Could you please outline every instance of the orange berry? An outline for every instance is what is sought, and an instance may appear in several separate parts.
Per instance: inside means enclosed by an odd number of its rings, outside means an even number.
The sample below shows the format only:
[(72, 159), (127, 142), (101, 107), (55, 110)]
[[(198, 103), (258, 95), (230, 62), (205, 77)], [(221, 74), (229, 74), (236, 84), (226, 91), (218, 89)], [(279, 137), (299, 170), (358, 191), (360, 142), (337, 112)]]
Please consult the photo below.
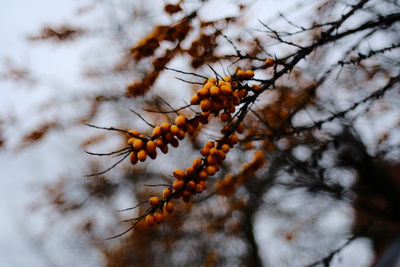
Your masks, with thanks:
[(208, 91), (206, 88), (202, 88), (197, 91), (197, 95), (198, 95), (200, 99), (204, 99), (208, 97), (209, 93), (209, 89)]
[(211, 165), (207, 166), (206, 170), (209, 176), (211, 176), (215, 174), (216, 173), (216, 169), (215, 166)]
[(247, 96), (248, 93), (246, 89), (241, 89), (240, 91), (239, 89), (238, 96), (239, 98), (243, 98)]
[(177, 125), (172, 125), (170, 129), (171, 133), (171, 134), (176, 136), (179, 132), (180, 129), (179, 128)]
[(218, 149), (214, 147), (210, 149), (210, 154), (214, 156), (216, 156), (218, 152)]
[(201, 99), (200, 106), (203, 111), (208, 111), (210, 109), (211, 105), (211, 101), (208, 99), (203, 99), (202, 101)]
[(164, 144), (164, 140), (160, 137), (161, 138), (157, 138), (155, 142), (157, 147), (162, 147)]
[(238, 137), (236, 134), (232, 134), (229, 138), (229, 140), (228, 140), (231, 144), (235, 144), (238, 143), (239, 138)]
[(177, 139), (173, 138), (170, 143), (171, 143), (172, 146), (176, 148), (177, 147), (179, 146), (179, 141)]
[(160, 126), (163, 134), (168, 133), (169, 133), (170, 129), (170, 124), (168, 123), (164, 123)]
[(245, 78), (250, 79), (254, 77), (254, 71), (250, 70), (246, 70), (244, 74), (245, 74)]
[(269, 58), (265, 60), (265, 63), (267, 68), (273, 66), (275, 64), (275, 60), (273, 58)]
[(199, 158), (197, 158), (193, 160), (193, 162), (192, 167), (196, 170), (200, 168), (202, 163), (202, 160)]
[(204, 170), (200, 171), (199, 175), (198, 173), (198, 178), (202, 180), (206, 179), (208, 176), (208, 172), (207, 174), (206, 170), (202, 169)]
[(214, 83), (209, 82), (207, 83), (203, 86), (203, 89), (207, 90), (208, 93), (210, 89), (210, 88), (214, 86)]
[(132, 129), (127, 131), (129, 132), (131, 136), (135, 136), (135, 137), (139, 136), (139, 132), (136, 130)]
[(143, 147), (143, 141), (140, 139), (136, 139), (133, 144), (133, 146), (134, 150), (135, 150), (137, 151), (142, 149)]
[(201, 150), (200, 152), (203, 157), (205, 157), (209, 155), (210, 151), (210, 149), (206, 147), (202, 149)]
[(184, 181), (182, 180), (175, 180), (172, 187), (173, 187), (173, 189), (177, 190), (177, 191), (183, 188), (184, 184)]
[(135, 165), (138, 161), (138, 158), (135, 152), (131, 152), (130, 155), (130, 160), (131, 164)]
[(185, 177), (185, 171), (178, 169), (179, 170), (175, 170), (173, 173), (174, 177), (178, 179), (179, 180), (183, 180)]
[(154, 225), (155, 221), (155, 219), (153, 215), (149, 214), (148, 214), (145, 219), (148, 226), (150, 226), (150, 227)]
[(164, 189), (163, 192), (163, 199), (166, 199), (171, 196), (172, 192), (172, 190), (168, 187)]
[(236, 132), (241, 134), (242, 133), (244, 132), (245, 128), (243, 123), (241, 121), (237, 127)]
[(211, 110), (209, 110), (206, 112), (202, 111), (201, 113), (202, 117), (208, 118), (207, 117), (211, 114)]
[(147, 142), (146, 145), (146, 149), (147, 153), (152, 153), (156, 152), (156, 143), (155, 145), (154, 141), (151, 140)]
[(129, 138), (127, 142), (128, 145), (133, 145), (134, 141), (138, 138), (133, 137), (131, 138)]
[(187, 127), (187, 131), (189, 135), (193, 135), (195, 131), (195, 129), (190, 123)]
[(218, 159), (223, 160), (226, 158), (225, 152), (221, 150), (218, 150), (217, 153), (217, 155), (216, 155)]
[(221, 94), (226, 96), (227, 95), (228, 95), (232, 94), (232, 88), (230, 84), (225, 84), (220, 87), (220, 92)]
[(221, 150), (226, 153), (228, 153), (230, 149), (229, 145), (225, 144), (224, 143), (221, 147)]
[(158, 126), (154, 128), (152, 134), (153, 137), (158, 137), (162, 135), (162, 132), (161, 127)]
[(177, 117), (176, 116), (175, 123), (180, 127), (184, 127), (186, 124), (186, 118), (184, 116), (180, 115)]
[(157, 224), (161, 223), (163, 220), (163, 214), (159, 211), (157, 211), (154, 215), (155, 220)]
[(165, 154), (168, 153), (168, 147), (166, 144), (160, 147), (161, 151)]
[(165, 206), (166, 211), (171, 214), (173, 212), (174, 208), (174, 206), (172, 202), (170, 201), (166, 203)]
[(220, 94), (220, 90), (219, 87), (215, 86), (212, 86), (210, 89), (210, 95), (214, 97), (216, 97)]
[(147, 154), (145, 150), (140, 150), (137, 154), (138, 159), (143, 162), (144, 161), (146, 160)]
[(258, 92), (261, 88), (261, 86), (257, 84), (253, 84), (252, 87), (254, 92)]
[(196, 185), (194, 181), (190, 180), (192, 181), (187, 182), (186, 187), (189, 191), (195, 188)]
[(226, 112), (223, 112), (220, 116), (221, 120), (224, 122), (226, 122), (230, 120), (231, 118), (231, 114), (225, 111)]
[(200, 183), (199, 184), (202, 186), (203, 190), (204, 190), (208, 187), (206, 182), (203, 180), (198, 182)]
[(212, 165), (218, 164), (217, 163), (217, 158), (215, 156), (209, 155), (207, 158), (207, 164)]
[(170, 143), (174, 138), (172, 134), (169, 132), (168, 132), (164, 134), (164, 140), (166, 144)]
[(156, 207), (159, 203), (159, 198), (157, 197), (151, 197), (149, 200), (149, 204), (154, 207), (155, 205)]
[(224, 76), (224, 81), (229, 82), (230, 82), (231, 78), (231, 76), (226, 76), (225, 78)]
[(215, 84), (217, 80), (215, 79), (217, 78), (212, 77), (208, 79), (208, 82), (211, 83)]
[(147, 153), (148, 155), (151, 159), (155, 159), (157, 156), (157, 152), (155, 151), (151, 151), (153, 152), (149, 152)]
[(203, 190), (203, 188), (201, 184), (199, 183), (198, 185), (197, 183), (195, 188), (197, 193), (201, 193)]
[(205, 145), (205, 147), (209, 148), (213, 148), (215, 145), (213, 141), (207, 141)]
[(189, 176), (193, 174), (194, 172), (195, 174), (195, 169), (191, 166), (187, 168), (185, 174), (187, 176)]
[(179, 140), (183, 140), (185, 136), (185, 131), (181, 129), (180, 129), (178, 133), (177, 132), (177, 136)]
[(190, 104), (195, 105), (196, 105), (200, 103), (200, 98), (196, 92), (195, 96), (194, 94), (190, 100)]
[(243, 79), (245, 76), (245, 71), (241, 70), (238, 70), (237, 73), (237, 75), (239, 79)]

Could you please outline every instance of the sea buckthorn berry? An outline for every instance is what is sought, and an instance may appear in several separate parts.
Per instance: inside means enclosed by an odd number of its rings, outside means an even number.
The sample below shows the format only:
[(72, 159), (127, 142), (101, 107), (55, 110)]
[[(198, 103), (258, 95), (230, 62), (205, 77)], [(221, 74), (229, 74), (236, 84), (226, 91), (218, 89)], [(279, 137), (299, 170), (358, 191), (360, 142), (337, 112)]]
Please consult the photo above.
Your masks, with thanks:
[(175, 122), (179, 127), (184, 127), (186, 124), (186, 118), (182, 115), (178, 115), (180, 116), (176, 117)]
[(267, 58), (265, 61), (266, 66), (267, 68), (273, 66), (275, 64), (275, 60), (272, 58)]
[(165, 206), (166, 211), (171, 214), (173, 212), (174, 208), (174, 206), (172, 202), (170, 201), (166, 203)]
[(162, 135), (162, 132), (161, 127), (158, 126), (154, 128), (152, 134), (153, 137), (158, 137)]
[(231, 106), (228, 108), (228, 112), (233, 113), (234, 113), (236, 109), (235, 106)]
[(176, 136), (179, 132), (180, 129), (179, 128), (177, 125), (172, 125), (170, 129), (171, 133), (171, 134)]
[(210, 154), (214, 156), (216, 156), (218, 152), (217, 148), (214, 147), (210, 149)]
[(240, 134), (243, 133), (245, 128), (243, 123), (241, 121), (237, 127), (236, 132)]
[(190, 100), (190, 104), (195, 105), (199, 104), (201, 99), (200, 98), (196, 92), (195, 96), (194, 94)]
[(200, 152), (203, 157), (207, 157), (209, 155), (210, 151), (211, 150), (207, 147), (204, 147)]
[(197, 93), (197, 95), (201, 98), (199, 99), (204, 99), (208, 97), (209, 93), (209, 92), (206, 88), (202, 88), (198, 90)]
[(177, 191), (183, 188), (184, 184), (184, 181), (182, 180), (175, 180), (172, 187), (173, 187), (173, 189), (177, 190)]
[(148, 152), (148, 156), (152, 159), (155, 159), (157, 156), (157, 152), (155, 151), (153, 152)]
[(207, 189), (207, 187), (208, 187), (206, 182), (204, 180), (200, 181), (199, 181), (198, 185), (199, 184), (202, 186), (203, 190)]
[(187, 177), (188, 176), (189, 176), (195, 173), (195, 169), (191, 166), (187, 168), (185, 173)]
[(209, 176), (211, 176), (215, 174), (216, 173), (216, 169), (215, 166), (211, 165), (207, 166), (206, 170)]
[(164, 134), (169, 132), (170, 130), (170, 124), (168, 123), (164, 123), (160, 126), (161, 128), (163, 134), (164, 132)]
[(177, 136), (179, 140), (183, 140), (185, 136), (185, 131), (181, 129), (179, 129), (179, 133), (178, 131)]
[(200, 106), (203, 111), (208, 111), (210, 109), (211, 105), (211, 101), (208, 99), (203, 99), (202, 101), (201, 99)]
[(197, 193), (201, 193), (203, 191), (203, 187), (200, 183), (195, 185), (197, 186), (195, 188)]
[(253, 84), (252, 87), (254, 92), (257, 92), (261, 90), (261, 86), (257, 84)]
[(168, 147), (165, 143), (164, 145), (160, 147), (161, 151), (165, 154), (168, 153)]
[(211, 148), (213, 148), (215, 145), (213, 141), (207, 141), (204, 147)]
[(152, 226), (155, 224), (155, 219), (153, 215), (149, 214), (147, 215), (145, 220), (146, 220), (147, 225), (151, 227)]
[(224, 160), (226, 157), (225, 152), (221, 150), (218, 150), (217, 153), (217, 158), (221, 160)]
[(208, 117), (203, 116), (199, 118), (199, 122), (201, 122), (203, 124), (207, 124), (208, 122)]
[(214, 100), (211, 104), (211, 111), (215, 113), (219, 112), (222, 108), (222, 105), (219, 103), (215, 101)]
[(229, 145), (225, 144), (224, 143), (221, 147), (221, 150), (226, 153), (228, 153), (230, 149)]
[(215, 86), (212, 86), (210, 89), (210, 95), (214, 97), (216, 97), (220, 94), (220, 90), (219, 87)]
[(238, 142), (239, 138), (238, 137), (236, 134), (232, 134), (229, 138), (229, 141), (233, 144), (239, 143)]
[(225, 134), (226, 133), (230, 130), (230, 125), (226, 125), (222, 127), (224, 128), (221, 129), (221, 133)]
[(154, 141), (150, 140), (146, 143), (146, 149), (147, 153), (152, 153), (156, 152), (156, 143), (155, 145)]
[(144, 161), (146, 160), (147, 154), (145, 150), (140, 150), (137, 154), (138, 159), (143, 162)]
[(231, 114), (225, 111), (226, 112), (223, 112), (220, 116), (221, 120), (224, 122), (226, 122), (230, 120), (231, 118)]
[(192, 181), (187, 182), (186, 187), (189, 191), (195, 188), (196, 185), (194, 181), (190, 180)]
[(139, 136), (139, 132), (136, 130), (132, 129), (127, 131), (129, 132), (131, 136), (135, 136), (135, 137)]
[(217, 80), (215, 79), (217, 78), (212, 77), (208, 79), (208, 82), (211, 83), (215, 84)]
[(176, 148), (177, 147), (179, 146), (179, 141), (177, 139), (173, 138), (170, 143), (171, 143), (172, 146)]
[(237, 96), (233, 98), (233, 102), (235, 106), (236, 104), (236, 106), (240, 104), (241, 102), (241, 100), (239, 96)]
[(138, 138), (133, 137), (131, 138), (129, 138), (127, 142), (128, 145), (133, 145), (134, 141)]
[(157, 139), (156, 139), (155, 143), (157, 147), (162, 147), (164, 145), (164, 141), (161, 137)]
[(173, 173), (174, 177), (178, 179), (179, 180), (183, 180), (185, 177), (185, 171), (181, 170), (177, 169), (179, 170), (175, 170)]
[(163, 198), (166, 199), (171, 196), (172, 192), (172, 190), (168, 187), (164, 189), (163, 192)]
[(130, 155), (130, 160), (131, 164), (135, 165), (138, 161), (138, 158), (135, 152), (131, 152)]
[(192, 167), (196, 170), (200, 168), (202, 163), (202, 160), (199, 158), (197, 158), (193, 160)]
[(174, 139), (173, 135), (169, 132), (168, 132), (164, 134), (164, 137), (165, 143), (169, 144), (167, 143), (169, 143)]
[(237, 73), (238, 78), (244, 78), (245, 76), (245, 71), (243, 70), (238, 70)]
[(163, 214), (159, 211), (157, 211), (154, 215), (155, 220), (157, 224), (160, 224), (163, 220)]
[(182, 194), (182, 197), (185, 198), (192, 196), (191, 195), (190, 191), (185, 189)]
[(232, 88), (230, 84), (225, 84), (220, 87), (220, 92), (221, 94), (226, 96), (227, 95), (228, 95), (232, 94)]
[(198, 177), (199, 179), (203, 180), (207, 178), (208, 176), (208, 172), (207, 174), (206, 170), (203, 169), (203, 170), (199, 172)]
[(208, 118), (207, 117), (211, 114), (211, 110), (206, 111), (208, 112), (203, 112), (205, 111), (201, 112), (202, 117)]
[(250, 70), (246, 70), (245, 73), (245, 78), (250, 79), (254, 77), (254, 71)]
[(149, 200), (149, 204), (154, 207), (155, 205), (156, 207), (159, 203), (159, 198), (157, 197), (151, 197)]
[(231, 76), (225, 76), (224, 79), (225, 80), (223, 81), (230, 82), (231, 78)]
[(238, 96), (238, 97), (242, 98), (246, 97), (248, 93), (246, 89), (241, 89), (240, 91), (239, 89)]
[(187, 131), (189, 135), (193, 135), (195, 131), (195, 129), (190, 123), (187, 127)]
[(133, 144), (133, 146), (134, 150), (135, 150), (137, 151), (142, 149), (143, 147), (143, 141), (140, 139), (136, 139)]
[(214, 86), (214, 83), (211, 83), (209, 82), (205, 84), (202, 89), (205, 89), (208, 93), (210, 89), (210, 88)]

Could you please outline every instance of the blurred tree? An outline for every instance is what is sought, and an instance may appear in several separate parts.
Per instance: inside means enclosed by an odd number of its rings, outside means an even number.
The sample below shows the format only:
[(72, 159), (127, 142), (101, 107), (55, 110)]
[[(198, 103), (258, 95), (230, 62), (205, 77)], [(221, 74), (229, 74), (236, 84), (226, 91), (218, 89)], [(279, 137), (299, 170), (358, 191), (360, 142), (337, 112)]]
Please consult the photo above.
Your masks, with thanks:
[[(322, 0), (289, 2), (287, 12), (274, 14), (263, 1), (182, 1), (171, 3), (122, 2), (114, 5), (96, 2), (79, 11), (87, 14), (104, 5), (108, 15), (111, 29), (79, 25), (44, 28), (40, 35), (30, 36), (32, 42), (51, 40), (62, 43), (103, 36), (111, 46), (99, 42), (99, 54), (86, 56), (93, 64), (85, 68), (84, 75), (93, 82), (92, 88), (72, 93), (73, 109), (80, 108), (68, 121), (62, 113), (22, 137), (21, 149), (44, 139), (48, 132), (91, 126), (95, 130), (85, 134), (81, 150), (107, 148), (110, 152), (94, 154), (88, 163), (90, 175), (83, 179), (62, 178), (46, 187), (47, 198), (56, 210), (68, 218), (78, 218), (78, 231), (88, 243), (103, 254), (105, 266), (327, 266), (340, 260), (339, 254), (355, 240), (366, 237), (371, 240), (375, 254), (372, 264), (384, 259), (393, 267), (397, 259), (384, 252), (400, 234), (400, 209), (399, 128), (400, 121), (399, 74), (399, 40), (400, 3), (391, 0), (331, 1)], [(34, 82), (28, 71), (10, 64), (3, 77), (18, 82)], [(333, 227), (344, 217), (353, 222), (351, 227)], [(46, 109), (59, 109), (60, 103), (53, 100)], [(121, 203), (134, 206), (122, 211)], [(111, 157), (103, 161), (97, 156)]]

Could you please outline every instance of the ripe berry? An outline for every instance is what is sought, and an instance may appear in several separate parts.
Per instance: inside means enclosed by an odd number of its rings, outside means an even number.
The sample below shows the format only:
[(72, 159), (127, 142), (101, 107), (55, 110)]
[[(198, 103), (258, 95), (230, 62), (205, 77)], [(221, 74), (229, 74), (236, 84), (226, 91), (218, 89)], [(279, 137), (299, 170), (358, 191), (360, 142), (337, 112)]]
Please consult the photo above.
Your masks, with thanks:
[(155, 205), (156, 207), (159, 203), (159, 198), (157, 197), (151, 197), (149, 200), (149, 204), (154, 207)]
[(147, 218), (145, 219), (148, 226), (150, 226), (150, 227), (154, 225), (155, 221), (155, 219), (153, 215), (149, 214), (145, 217)]

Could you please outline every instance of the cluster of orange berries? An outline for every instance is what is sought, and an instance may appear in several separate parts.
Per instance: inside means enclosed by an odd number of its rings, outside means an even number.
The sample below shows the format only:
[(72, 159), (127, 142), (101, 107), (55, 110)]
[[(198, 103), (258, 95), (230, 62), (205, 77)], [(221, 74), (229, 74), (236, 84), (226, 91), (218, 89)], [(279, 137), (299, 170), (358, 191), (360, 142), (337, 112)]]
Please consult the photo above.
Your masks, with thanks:
[(261, 151), (256, 151), (252, 160), (249, 162), (242, 165), (240, 173), (235, 176), (230, 173), (226, 175), (223, 179), (219, 181), (215, 184), (218, 194), (223, 195), (230, 195), (235, 193), (237, 185), (245, 183), (250, 178), (254, 177), (256, 171), (262, 167), (265, 164), (266, 160), (264, 153)]
[[(214, 78), (210, 78), (206, 80), (202, 88), (199, 89), (195, 95), (191, 98), (190, 103), (193, 105), (200, 105), (202, 117), (208, 117), (212, 113), (217, 116), (219, 114), (220, 118), (223, 122), (229, 121), (231, 118), (231, 114), (235, 112), (235, 107), (241, 103), (241, 99), (247, 96), (248, 93), (246, 89), (232, 89), (238, 84), (234, 83), (229, 75), (222, 80), (218, 81)], [(218, 113), (223, 110), (223, 113)]]

